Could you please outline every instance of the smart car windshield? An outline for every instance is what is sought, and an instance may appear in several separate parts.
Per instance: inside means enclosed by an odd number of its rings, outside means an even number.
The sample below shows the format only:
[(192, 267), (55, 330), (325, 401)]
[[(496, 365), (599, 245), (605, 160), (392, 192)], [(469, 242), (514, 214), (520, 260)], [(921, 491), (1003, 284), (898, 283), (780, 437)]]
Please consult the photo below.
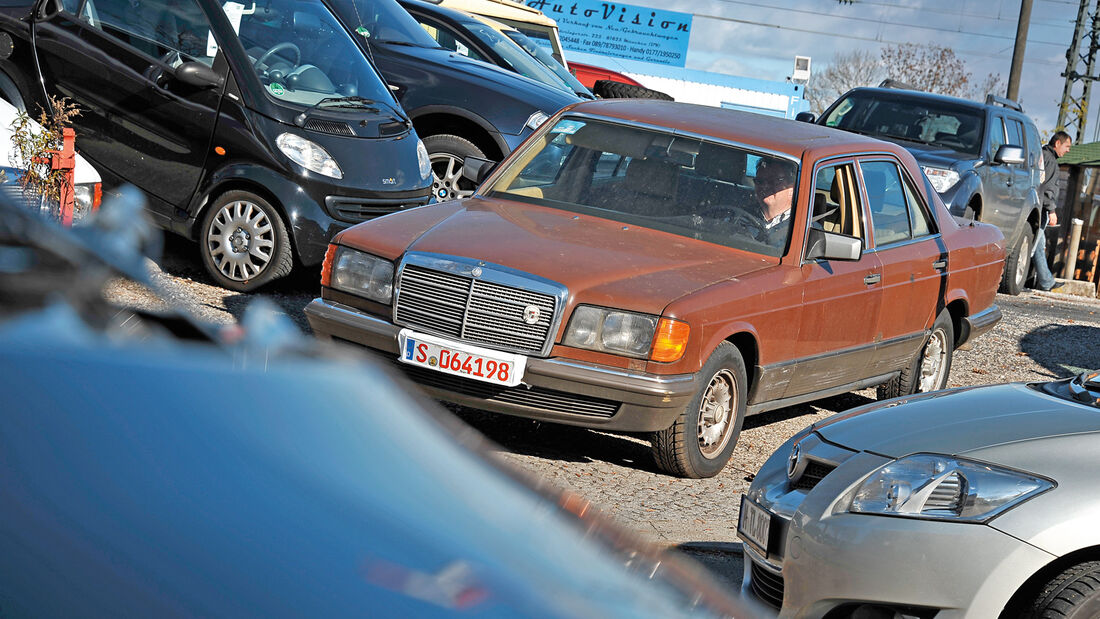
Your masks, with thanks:
[(857, 92), (844, 99), (830, 111), (824, 120), (824, 125), (875, 136), (899, 139), (940, 146), (975, 156), (979, 154), (984, 131), (983, 115), (977, 110), (925, 98), (890, 94)]
[(266, 93), (275, 99), (304, 106), (310, 106), (334, 97), (353, 97), (365, 106), (374, 101), (392, 103), (393, 99), (380, 77), (346, 31), (322, 2), (297, 0), (265, 0), (264, 4), (254, 3), (246, 6), (237, 2), (227, 2), (222, 7), (239, 38)]
[(798, 166), (794, 161), (719, 143), (610, 121), (565, 117), (536, 139), (532, 146), (510, 162), (490, 188), (488, 195), (611, 219), (770, 256), (781, 256), (788, 242)]

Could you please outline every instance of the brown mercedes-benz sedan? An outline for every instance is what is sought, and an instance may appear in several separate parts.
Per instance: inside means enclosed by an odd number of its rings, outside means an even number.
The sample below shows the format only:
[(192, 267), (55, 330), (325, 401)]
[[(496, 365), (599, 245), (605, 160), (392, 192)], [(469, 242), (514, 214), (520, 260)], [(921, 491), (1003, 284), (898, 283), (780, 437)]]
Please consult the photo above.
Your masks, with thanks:
[[(877, 384), (881, 397), (938, 389), (946, 385), (953, 348), (992, 327), (1001, 316), (994, 302), (1005, 256), (1003, 236), (992, 225), (955, 223), (907, 150), (895, 145), (824, 127), (729, 110), (649, 100), (609, 100), (577, 104), (558, 113), (488, 176), (473, 197), (387, 216), (350, 228), (333, 239), (322, 274), (322, 295), (305, 309), (315, 334), (364, 346), (392, 359), (433, 396), (483, 409), (593, 428), (650, 433), (658, 466), (678, 476), (715, 476), (730, 459), (744, 416)], [(484, 167), (467, 160), (471, 174)]]

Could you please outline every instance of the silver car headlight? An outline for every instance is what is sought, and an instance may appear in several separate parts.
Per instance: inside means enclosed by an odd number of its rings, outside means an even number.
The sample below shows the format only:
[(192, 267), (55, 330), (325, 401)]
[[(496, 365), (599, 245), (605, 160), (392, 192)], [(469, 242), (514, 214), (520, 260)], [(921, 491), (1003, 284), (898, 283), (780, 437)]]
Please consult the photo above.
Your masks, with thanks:
[(574, 310), (563, 340), (563, 345), (635, 357), (646, 357), (651, 347), (658, 319), (656, 316), (582, 305)]
[(99, 207), (101, 200), (102, 192), (100, 183), (80, 183), (74, 185), (74, 199), (77, 209), (81, 212), (86, 213), (90, 213)]
[(432, 171), (431, 164), (428, 152), (423, 142), (418, 139), (417, 144), (417, 157), (420, 175), (422, 179), (426, 179), (430, 177)]
[(958, 521), (978, 522), (986, 520), (1053, 487), (1054, 482), (1025, 473), (984, 463), (935, 454), (916, 454), (896, 460), (877, 469), (860, 484), (852, 496), (847, 512)]
[(958, 181), (960, 177), (959, 173), (953, 170), (928, 166), (923, 166), (922, 169), (935, 190), (939, 193), (943, 193), (955, 185)]
[(276, 139), (277, 147), (289, 158), (296, 163), (309, 170), (336, 179), (342, 179), (342, 172), (336, 161), (319, 145), (307, 139), (292, 133), (282, 133)]
[(394, 266), (392, 262), (350, 248), (339, 246), (333, 258), (330, 284), (332, 288), (371, 299), (384, 304), (392, 304)]
[(540, 110), (533, 113), (528, 119), (524, 125), (531, 129), (536, 130), (550, 117)]

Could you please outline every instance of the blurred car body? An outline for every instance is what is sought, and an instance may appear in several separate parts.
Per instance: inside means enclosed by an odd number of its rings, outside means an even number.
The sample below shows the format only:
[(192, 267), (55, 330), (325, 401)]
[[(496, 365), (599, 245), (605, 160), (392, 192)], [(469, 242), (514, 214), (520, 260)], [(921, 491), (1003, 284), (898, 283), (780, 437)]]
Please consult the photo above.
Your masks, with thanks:
[(740, 534), (745, 541), (745, 594), (768, 602), (784, 617), (973, 617), (1096, 617), (1100, 604), (1100, 534), (1094, 524), (1100, 515), (1100, 497), (1095, 482), (1100, 436), (1100, 376), (1095, 372), (1052, 382), (957, 389), (865, 406), (817, 423), (794, 436), (765, 462), (742, 501)]
[[(992, 225), (957, 225), (924, 179), (911, 155), (896, 145), (821, 127), (722, 109), (648, 100), (605, 100), (577, 104), (560, 112), (492, 173), (474, 196), (354, 227), (335, 239), (322, 271), (322, 294), (305, 309), (315, 334), (365, 346), (398, 363), (435, 397), (485, 409), (560, 423), (649, 434), (661, 469), (691, 478), (718, 474), (731, 456), (744, 416), (882, 383), (885, 396), (944, 387), (955, 346), (991, 328), (1001, 316), (994, 300), (1003, 262), (1003, 237)], [(761, 198), (784, 192), (793, 208), (767, 226), (759, 217)], [(789, 174), (787, 190), (758, 173), (772, 168)]]

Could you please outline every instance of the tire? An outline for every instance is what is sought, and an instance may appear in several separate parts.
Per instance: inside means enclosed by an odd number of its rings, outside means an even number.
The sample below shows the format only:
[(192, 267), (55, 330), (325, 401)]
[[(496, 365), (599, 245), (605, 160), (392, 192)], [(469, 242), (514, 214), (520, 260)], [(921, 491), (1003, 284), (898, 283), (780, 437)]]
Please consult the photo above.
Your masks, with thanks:
[(472, 142), (464, 138), (448, 134), (437, 134), (422, 139), (428, 152), (432, 170), (432, 192), (437, 202), (441, 202), (466, 197), (473, 194), (476, 189), (476, 184), (462, 176), (462, 168), (464, 159), (469, 156), (485, 159), (485, 154)]
[[(714, 351), (698, 375), (703, 380), (696, 394), (670, 427), (651, 435), (651, 446), (658, 468), (669, 474), (689, 478), (711, 477), (719, 473), (730, 459), (742, 427), (746, 409), (747, 381), (744, 362), (737, 348), (728, 342), (723, 342)], [(709, 421), (704, 412), (711, 412)]]
[(249, 292), (290, 273), (293, 265), (291, 248), (286, 227), (278, 211), (264, 199), (250, 192), (237, 190), (227, 192), (218, 197), (206, 211), (201, 224), (199, 242), (203, 263), (211, 277), (222, 287), (239, 292)]
[(597, 80), (594, 84), (592, 91), (596, 96), (603, 98), (637, 98), (673, 101), (673, 97), (665, 93), (647, 88), (610, 80)]
[(1064, 571), (1047, 583), (1025, 616), (1036, 619), (1089, 619), (1100, 616), (1100, 561), (1091, 561), (1076, 565)]
[(939, 390), (946, 387), (952, 363), (954, 347), (954, 327), (949, 313), (945, 308), (939, 314), (934, 322), (930, 336), (913, 363), (901, 371), (899, 376), (879, 386), (877, 390), (877, 396), (879, 400)]
[(1029, 226), (1020, 236), (1015, 248), (1006, 256), (1002, 280), (1000, 287), (1000, 292), (1014, 296), (1021, 293), (1024, 287), (1030, 267), (1033, 246), (1032, 241), (1032, 233)]

